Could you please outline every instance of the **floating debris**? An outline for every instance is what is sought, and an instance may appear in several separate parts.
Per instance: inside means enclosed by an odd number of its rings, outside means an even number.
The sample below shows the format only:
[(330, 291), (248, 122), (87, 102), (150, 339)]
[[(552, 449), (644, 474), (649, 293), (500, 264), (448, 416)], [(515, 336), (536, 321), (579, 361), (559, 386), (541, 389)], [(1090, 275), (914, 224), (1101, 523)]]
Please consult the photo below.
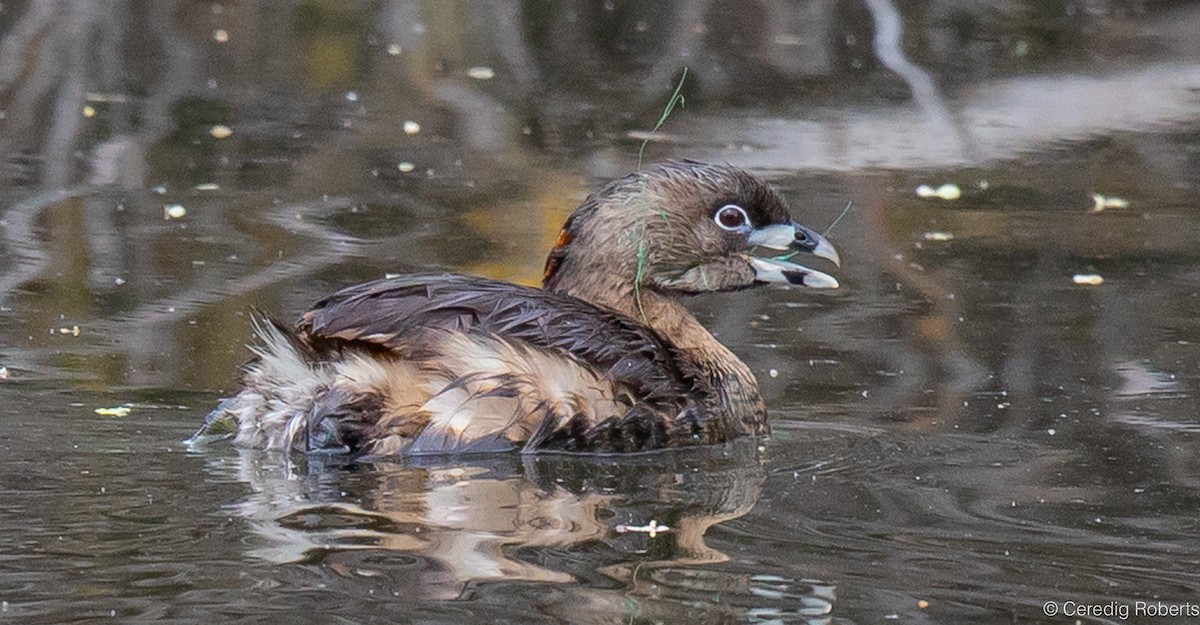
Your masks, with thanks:
[(387, 48), (387, 52), (389, 55), (396, 56), (400, 55), (402, 51), (402, 47), (397, 44), (389, 44)]
[(921, 599), (922, 600), (918, 600), (917, 605), (919, 609), (924, 609), (928, 608), (930, 604), (927, 600)]
[(779, 376), (779, 372), (776, 368), (771, 368), (768, 372), (769, 377), (773, 378), (777, 378)]
[(656, 520), (652, 520), (645, 526), (632, 526), (621, 524), (614, 527), (615, 531), (619, 533), (626, 533), (631, 532), (648, 534), (650, 538), (655, 538), (660, 533), (666, 533), (671, 531), (670, 527), (663, 525), (659, 525)]
[[(683, 141), (679, 136), (645, 130), (631, 130), (626, 132), (626, 137), (634, 140), (664, 143), (682, 143)], [(738, 149), (734, 145), (732, 149)]]
[(931, 231), (923, 233), (923, 239), (927, 241), (934, 241), (943, 242), (952, 240), (955, 238), (952, 233), (940, 231)]
[(92, 92), (85, 93), (85, 101), (92, 102), (124, 103), (129, 101), (129, 97), (123, 94)]
[(418, 134), (421, 130), (421, 126), (417, 121), (408, 120), (403, 123), (403, 130), (405, 134), (410, 135), (414, 135)]
[(216, 183), (202, 183), (194, 186), (193, 189), (199, 191), (214, 191), (219, 190), (220, 186)]
[(6, 366), (0, 366), (0, 379), (10, 379), (10, 373)]
[(184, 217), (187, 212), (184, 206), (177, 204), (170, 205), (164, 205), (163, 212), (164, 210), (164, 220), (177, 219)]
[(83, 107), (82, 113), (85, 118), (93, 118), (96, 114), (96, 109), (88, 104)]
[(210, 128), (209, 134), (216, 139), (224, 139), (234, 134), (231, 128), (225, 125), (215, 125)]
[(97, 408), (93, 411), (100, 416), (125, 417), (131, 413), (131, 408), (129, 404), (110, 408)]
[(477, 67), (472, 67), (467, 70), (466, 75), (470, 78), (478, 80), (488, 80), (494, 78), (495, 74), (493, 68), (486, 66), (475, 66)]
[(1094, 203), (1091, 212), (1101, 212), (1109, 208), (1118, 209), (1124, 209), (1130, 207), (1130, 202), (1122, 198), (1111, 196), (1107, 197), (1098, 193), (1093, 193), (1092, 196)]
[(921, 185), (916, 189), (916, 193), (919, 197), (928, 199), (933, 198), (939, 198), (948, 201), (958, 200), (962, 194), (961, 189), (958, 185), (951, 183), (946, 183), (935, 189), (929, 185)]
[(223, 44), (229, 42), (229, 35), (227, 31), (223, 29), (216, 29), (213, 34), (213, 39), (215, 42)]
[(1104, 278), (1097, 274), (1075, 274), (1073, 277), (1073, 282), (1078, 285), (1095, 286), (1103, 285)]
[(400, 172), (407, 173), (414, 171), (415, 167), (413, 163), (405, 161), (406, 162), (401, 162), (396, 166)]
[(352, 102), (356, 102), (359, 97), (356, 91), (348, 91), (345, 95), (345, 100)]
[(60, 335), (80, 336), (81, 331), (78, 325), (74, 325), (70, 327), (62, 327), (57, 330)]

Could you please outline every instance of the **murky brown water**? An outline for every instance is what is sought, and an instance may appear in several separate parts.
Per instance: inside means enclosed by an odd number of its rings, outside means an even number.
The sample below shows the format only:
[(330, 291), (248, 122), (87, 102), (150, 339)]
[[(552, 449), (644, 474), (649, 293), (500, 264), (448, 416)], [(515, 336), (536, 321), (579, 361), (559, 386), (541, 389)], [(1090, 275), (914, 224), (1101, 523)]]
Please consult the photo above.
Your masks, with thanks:
[[(1136, 602), (1200, 605), (1200, 37), (1200, 6), (1182, 2), (1053, 1), (904, 2), (900, 24), (885, 0), (626, 2), (211, 2), (49, 1), (0, 3), (0, 367), (0, 525), (0, 620), (46, 624), (109, 617), (130, 621), (287, 621), (688, 623), (1075, 622), (1081, 605), (1110, 611), (1083, 622), (1200, 622), (1135, 614)], [(854, 208), (831, 234), (845, 261), (836, 293), (772, 290), (696, 299), (694, 309), (760, 376), (776, 430), (768, 445), (621, 459), (484, 457), (454, 462), (327, 466), (221, 446), (190, 451), (180, 443), (233, 384), (255, 305), (286, 319), (332, 289), (394, 271), (447, 269), (533, 283), (564, 215), (598, 182), (627, 173), (685, 65), (685, 101), (645, 149), (649, 159), (683, 157), (734, 162), (772, 178), (803, 222), (822, 229), (852, 200)], [(957, 183), (961, 199), (918, 198), (915, 188)], [(1093, 193), (1130, 202), (1093, 214)]]

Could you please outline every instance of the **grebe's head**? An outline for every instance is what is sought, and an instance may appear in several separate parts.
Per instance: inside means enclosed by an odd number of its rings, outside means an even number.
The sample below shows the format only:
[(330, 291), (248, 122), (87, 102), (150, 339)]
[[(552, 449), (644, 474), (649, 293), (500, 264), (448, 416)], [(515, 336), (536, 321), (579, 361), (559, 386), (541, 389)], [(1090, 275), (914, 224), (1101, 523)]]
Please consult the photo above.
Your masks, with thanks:
[(735, 290), (768, 283), (780, 283), (820, 288), (836, 288), (839, 282), (831, 276), (790, 261), (791, 255), (811, 254), (840, 265), (838, 254), (830, 243), (813, 230), (794, 222), (782, 197), (762, 179), (736, 167), (685, 161), (673, 161), (652, 166), (612, 183), (590, 197), (571, 215), (547, 261), (543, 285), (550, 290), (572, 293), (578, 285), (596, 281), (602, 277), (619, 276), (636, 288), (672, 294)]

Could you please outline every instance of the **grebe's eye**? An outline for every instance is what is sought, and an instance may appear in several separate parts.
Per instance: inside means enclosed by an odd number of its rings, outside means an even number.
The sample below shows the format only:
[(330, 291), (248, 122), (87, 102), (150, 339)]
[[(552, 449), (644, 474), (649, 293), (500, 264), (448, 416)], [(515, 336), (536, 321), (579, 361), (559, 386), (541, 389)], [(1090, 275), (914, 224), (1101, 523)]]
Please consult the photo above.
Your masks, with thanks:
[(747, 214), (741, 207), (733, 204), (722, 206), (714, 215), (714, 222), (723, 229), (729, 231), (737, 231), (745, 227), (749, 221)]
[(810, 238), (807, 232), (800, 228), (797, 228), (795, 235), (795, 242), (803, 245), (804, 244), (810, 243)]

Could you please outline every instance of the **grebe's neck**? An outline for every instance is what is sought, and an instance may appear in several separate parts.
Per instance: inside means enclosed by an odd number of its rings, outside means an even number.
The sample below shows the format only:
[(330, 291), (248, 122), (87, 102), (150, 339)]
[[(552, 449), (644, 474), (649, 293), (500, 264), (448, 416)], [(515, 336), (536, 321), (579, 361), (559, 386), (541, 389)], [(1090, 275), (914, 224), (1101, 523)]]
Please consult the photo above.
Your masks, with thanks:
[(764, 434), (766, 425), (765, 408), (760, 395), (756, 378), (748, 366), (720, 342), (677, 300), (647, 289), (635, 290), (632, 281), (614, 273), (598, 274), (583, 280), (558, 280), (551, 290), (620, 312), (650, 328), (680, 352), (684, 362), (679, 363), (707, 386), (711, 396), (710, 409), (741, 423), (747, 433)]

